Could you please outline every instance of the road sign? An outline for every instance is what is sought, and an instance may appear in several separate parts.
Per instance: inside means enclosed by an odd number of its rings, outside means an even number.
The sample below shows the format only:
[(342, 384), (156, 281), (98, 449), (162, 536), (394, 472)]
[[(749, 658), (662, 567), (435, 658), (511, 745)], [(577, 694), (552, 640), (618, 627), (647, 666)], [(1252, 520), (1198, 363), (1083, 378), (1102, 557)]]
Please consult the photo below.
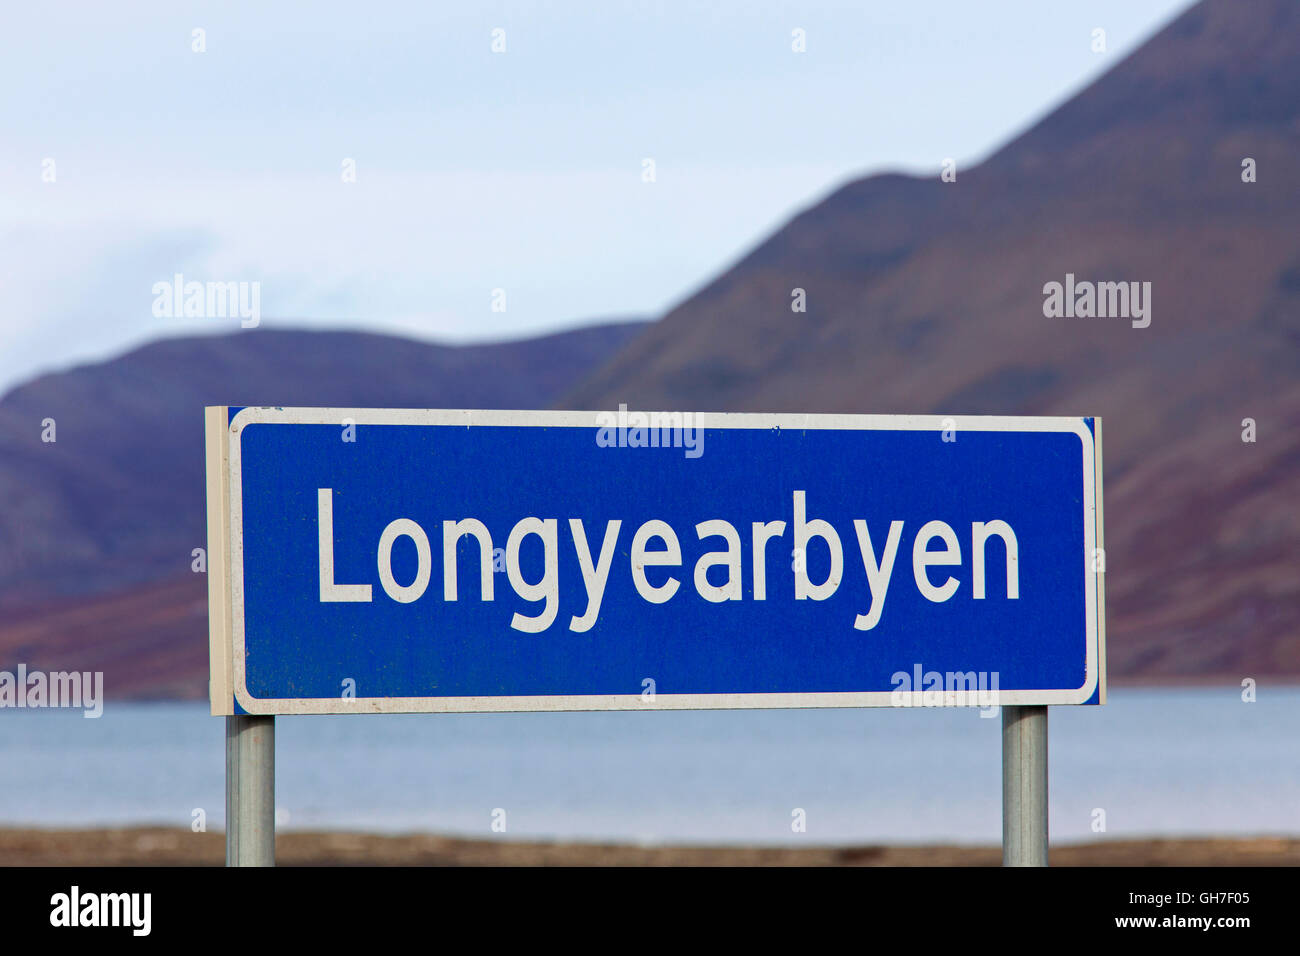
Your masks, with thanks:
[(219, 407), (207, 410), (212, 713), (255, 714), (1102, 703), (1105, 696), (1100, 420), (1081, 418), (696, 414)]

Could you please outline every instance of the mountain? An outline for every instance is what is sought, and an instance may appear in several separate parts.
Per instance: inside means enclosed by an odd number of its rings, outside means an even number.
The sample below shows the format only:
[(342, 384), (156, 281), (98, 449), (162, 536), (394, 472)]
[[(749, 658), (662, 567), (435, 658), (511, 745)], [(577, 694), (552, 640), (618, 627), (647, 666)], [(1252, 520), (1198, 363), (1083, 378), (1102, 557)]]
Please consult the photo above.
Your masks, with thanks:
[[(451, 347), (378, 334), (270, 329), (158, 341), (109, 361), (39, 377), (0, 398), (0, 604), (0, 667), (104, 670), (106, 694), (189, 696), (203, 694), (206, 680), (206, 581), (191, 569), (191, 551), (206, 544), (203, 407), (210, 404), (513, 408), (543, 407), (633, 337), (644, 323), (634, 321), (602, 324), (528, 340)], [(54, 419), (54, 442), (42, 441), (46, 419)]]
[[(797, 216), (627, 346), (561, 401), (566, 407), (791, 412), (1096, 415), (1105, 420), (1109, 666), (1114, 677), (1300, 676), (1300, 251), (1300, 5), (1291, 0), (1207, 0), (1183, 14), (1085, 90), (953, 182), (894, 174), (853, 181)], [(1149, 327), (1121, 318), (1047, 318), (1045, 285), (1087, 280), (1151, 282)], [(796, 288), (805, 292), (807, 312), (791, 311)], [(1246, 418), (1255, 420), (1256, 442), (1242, 441)], [(1257, 181), (1242, 180), (1251, 159)]]
[[(1146, 681), (1300, 678), (1300, 228), (1300, 3), (1289, 0), (1208, 0), (1188, 10), (1093, 84), (955, 181), (888, 174), (853, 181), (797, 216), (657, 323), (601, 326), (522, 342), (452, 348), (364, 334), (266, 330), (155, 343), (114, 361), (36, 379), (0, 400), (0, 667), (103, 670), (109, 696), (203, 696), (206, 677), (206, 581), (189, 570), (191, 550), (204, 544), (201, 406), (208, 404), (542, 407), (886, 413), (1096, 415), (1105, 419), (1108, 657), (1111, 678)], [(1147, 328), (1127, 319), (1047, 317), (1044, 286), (1082, 280), (1151, 282)], [(39, 440), (45, 418), (56, 420), (57, 443)], [(1256, 441), (1242, 442), (1243, 419), (1255, 421)], [(791, 311), (795, 289), (805, 292), (807, 311)], [(1256, 182), (1242, 181), (1246, 159), (1253, 161)]]

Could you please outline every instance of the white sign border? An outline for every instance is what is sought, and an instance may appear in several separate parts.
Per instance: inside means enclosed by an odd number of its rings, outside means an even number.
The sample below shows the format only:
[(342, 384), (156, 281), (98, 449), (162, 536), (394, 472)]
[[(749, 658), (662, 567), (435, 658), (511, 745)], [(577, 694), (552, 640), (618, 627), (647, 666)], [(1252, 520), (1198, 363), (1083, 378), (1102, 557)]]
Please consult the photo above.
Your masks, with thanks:
[[(512, 410), (369, 409), (318, 407), (244, 407), (232, 418), (222, 406), (228, 425), (228, 532), (226, 562), (229, 590), (228, 612), (223, 623), (232, 650), (226, 679), (213, 667), (212, 709), (218, 714), (221, 688), (229, 679), (239, 706), (252, 715), (371, 713), (468, 713), (569, 711), (898, 707), (893, 691), (856, 692), (705, 694), (658, 694), (648, 703), (638, 691), (623, 695), (537, 695), (490, 697), (253, 698), (246, 689), (243, 571), (241, 437), (244, 427), (255, 424), (342, 424), (345, 418), (361, 425), (564, 427), (598, 428), (609, 412)], [(1099, 671), (1104, 658), (1104, 626), (1099, 622), (1098, 609), (1102, 576), (1091, 569), (1098, 543), (1100, 419), (1095, 419), (1096, 436), (1081, 417), (719, 413), (692, 413), (693, 424), (702, 428), (884, 430), (1028, 431), (1071, 432), (1081, 438), (1085, 551), (1082, 562), (1087, 621), (1085, 683), (1077, 689), (1025, 689), (990, 692), (978, 705), (1062, 705), (1086, 703), (1100, 687), (1099, 702), (1105, 702), (1104, 680)], [(959, 692), (946, 691), (943, 706), (958, 706)], [(910, 698), (908, 706), (922, 706), (923, 694), (919, 691), (900, 696)], [(213, 488), (209, 488), (209, 509), (214, 506)]]

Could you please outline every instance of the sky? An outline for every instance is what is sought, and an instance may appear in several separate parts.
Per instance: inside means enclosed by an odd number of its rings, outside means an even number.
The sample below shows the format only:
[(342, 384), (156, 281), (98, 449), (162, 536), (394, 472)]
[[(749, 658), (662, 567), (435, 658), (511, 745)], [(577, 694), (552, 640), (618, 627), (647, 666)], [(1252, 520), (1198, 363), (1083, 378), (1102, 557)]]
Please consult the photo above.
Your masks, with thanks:
[[(348, 327), (451, 342), (511, 339), (613, 317), (657, 317), (702, 286), (793, 215), (853, 178), (889, 169), (934, 176), (950, 156), (960, 173), (1094, 79), (1189, 5), (1187, 0), (1031, 0), (917, 2), (518, 3), (205, 3), (141, 0), (128, 4), (47, 2), (8, 5), (0, 48), (0, 393), (40, 373), (108, 357), (158, 337), (285, 327)], [(155, 284), (182, 281), (257, 283), (259, 324), (228, 315), (159, 316)]]

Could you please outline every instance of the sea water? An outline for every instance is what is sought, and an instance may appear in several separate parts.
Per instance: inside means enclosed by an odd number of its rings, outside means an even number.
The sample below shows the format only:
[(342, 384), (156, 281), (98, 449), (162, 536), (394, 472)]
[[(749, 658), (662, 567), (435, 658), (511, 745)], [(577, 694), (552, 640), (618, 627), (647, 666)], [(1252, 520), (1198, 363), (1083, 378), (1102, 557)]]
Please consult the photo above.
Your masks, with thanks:
[[(487, 838), (595, 840), (643, 843), (816, 844), (949, 842), (996, 843), (1000, 838), (1000, 719), (981, 718), (979, 709), (906, 709), (656, 712), (526, 714), (278, 717), (276, 816), (281, 829), (355, 829), (382, 832), (422, 831)], [(1300, 689), (1260, 686), (1255, 703), (1242, 702), (1240, 687), (1113, 691), (1107, 706), (1050, 709), (1050, 832), (1054, 843), (1130, 836), (1300, 833)], [(0, 826), (78, 827), (152, 824), (219, 829), (224, 825), (224, 720), (210, 716), (205, 703), (108, 703), (100, 719), (84, 719), (80, 711), (0, 710)]]

